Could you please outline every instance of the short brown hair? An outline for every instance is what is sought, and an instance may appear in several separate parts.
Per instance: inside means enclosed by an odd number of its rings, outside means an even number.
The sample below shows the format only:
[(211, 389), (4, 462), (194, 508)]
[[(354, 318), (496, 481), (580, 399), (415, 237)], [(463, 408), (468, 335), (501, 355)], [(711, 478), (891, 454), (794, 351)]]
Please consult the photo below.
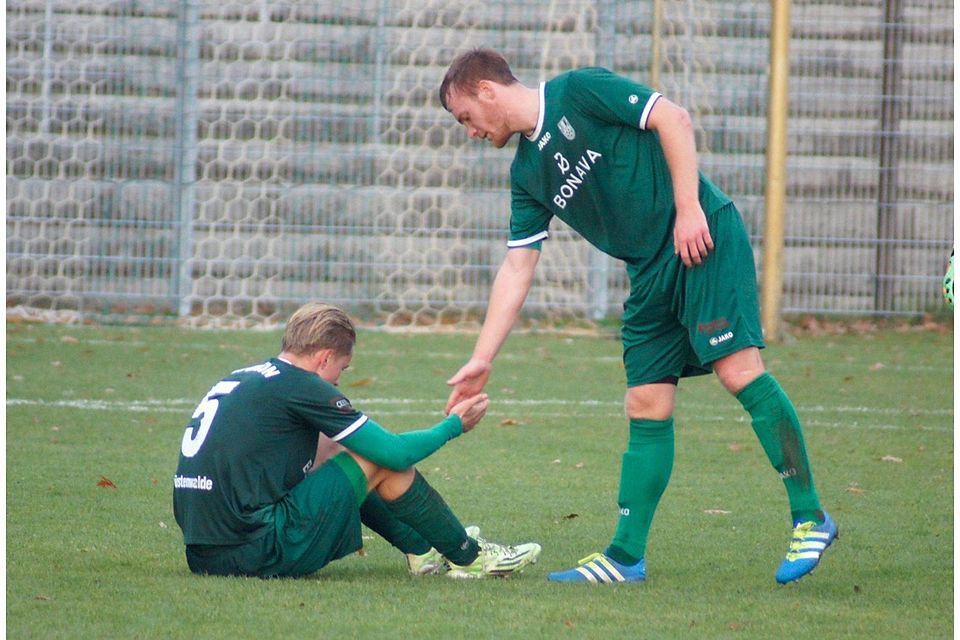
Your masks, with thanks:
[(483, 48), (476, 48), (457, 56), (450, 65), (442, 81), (439, 92), (441, 104), (449, 111), (447, 104), (447, 99), (451, 91), (462, 92), (473, 96), (477, 94), (477, 86), (481, 80), (488, 80), (508, 86), (518, 82), (505, 58), (499, 53), (491, 49)]
[(282, 350), (296, 355), (307, 355), (322, 349), (332, 349), (339, 355), (351, 354), (356, 341), (356, 331), (353, 322), (344, 311), (333, 305), (316, 302), (311, 302), (300, 307), (291, 317), (287, 323), (282, 339)]

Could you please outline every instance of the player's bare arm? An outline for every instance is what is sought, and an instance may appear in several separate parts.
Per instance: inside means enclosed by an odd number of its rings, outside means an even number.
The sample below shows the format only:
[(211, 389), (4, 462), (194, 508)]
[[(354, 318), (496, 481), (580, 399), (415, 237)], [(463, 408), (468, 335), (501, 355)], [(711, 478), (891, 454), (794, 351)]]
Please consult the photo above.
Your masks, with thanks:
[(699, 180), (696, 150), (691, 119), (687, 111), (662, 97), (654, 106), (648, 121), (648, 128), (656, 131), (659, 135), (663, 152), (671, 173), (676, 211), (674, 234), (675, 253), (679, 256), (687, 267), (700, 264), (713, 248), (713, 243), (698, 196)]
[(492, 363), (515, 323), (531, 286), (540, 251), (522, 247), (508, 250), (492, 286), (485, 320), (472, 357), (446, 384), (454, 387), (448, 400), (446, 408), (447, 414), (458, 402), (482, 392), (492, 371)]

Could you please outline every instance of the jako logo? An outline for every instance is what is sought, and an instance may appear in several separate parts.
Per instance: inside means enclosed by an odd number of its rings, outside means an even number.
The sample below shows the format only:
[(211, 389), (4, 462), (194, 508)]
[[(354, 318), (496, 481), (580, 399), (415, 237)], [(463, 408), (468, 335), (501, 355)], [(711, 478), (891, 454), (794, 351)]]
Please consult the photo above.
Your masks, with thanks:
[(551, 132), (546, 132), (544, 136), (539, 139), (538, 146), (538, 150), (542, 151), (545, 146), (550, 142), (551, 138)]
[(623, 507), (619, 509), (619, 514), (622, 516), (629, 516), (630, 514), (630, 509), (626, 507)]
[(710, 338), (709, 343), (712, 346), (716, 346), (720, 344), (733, 338), (733, 331), (729, 331), (717, 336)]

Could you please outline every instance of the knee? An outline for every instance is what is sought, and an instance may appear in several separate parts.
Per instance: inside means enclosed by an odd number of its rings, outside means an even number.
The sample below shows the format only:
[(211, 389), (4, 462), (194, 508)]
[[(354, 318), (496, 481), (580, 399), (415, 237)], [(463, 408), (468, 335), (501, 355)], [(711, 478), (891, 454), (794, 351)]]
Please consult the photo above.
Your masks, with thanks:
[(714, 362), (714, 370), (725, 389), (732, 394), (736, 395), (751, 382), (764, 373), (765, 369), (757, 349), (751, 348), (731, 355)]
[(645, 385), (628, 389), (625, 399), (625, 411), (628, 419), (665, 420), (673, 416), (675, 387), (669, 384), (665, 385), (658, 384), (656, 385)]

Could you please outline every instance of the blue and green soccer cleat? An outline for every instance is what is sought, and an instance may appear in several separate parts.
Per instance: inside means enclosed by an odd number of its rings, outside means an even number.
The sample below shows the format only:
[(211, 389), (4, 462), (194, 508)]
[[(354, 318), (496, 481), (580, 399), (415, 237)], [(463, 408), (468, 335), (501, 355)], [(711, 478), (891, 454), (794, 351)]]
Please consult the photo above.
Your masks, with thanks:
[(793, 536), (786, 555), (776, 574), (776, 581), (781, 584), (796, 581), (813, 571), (817, 566), (824, 551), (838, 536), (838, 526), (826, 512), (824, 512), (824, 522), (820, 524), (810, 521), (797, 523), (793, 532)]
[(595, 553), (578, 561), (578, 566), (572, 569), (551, 573), (548, 577), (549, 581), (562, 582), (585, 582), (597, 584), (606, 583), (631, 582), (641, 582), (645, 580), (645, 562), (642, 558), (636, 565), (623, 565), (600, 553)]

